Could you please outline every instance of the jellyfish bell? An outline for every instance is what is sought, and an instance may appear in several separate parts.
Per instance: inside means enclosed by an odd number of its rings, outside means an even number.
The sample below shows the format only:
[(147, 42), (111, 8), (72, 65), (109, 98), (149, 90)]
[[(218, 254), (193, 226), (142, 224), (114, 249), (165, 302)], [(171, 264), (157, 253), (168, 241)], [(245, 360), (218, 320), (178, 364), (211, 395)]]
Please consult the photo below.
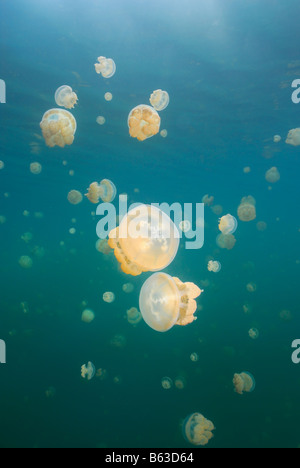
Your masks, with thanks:
[(85, 323), (91, 323), (95, 318), (95, 314), (92, 310), (88, 309), (85, 309), (82, 314), (81, 320)]
[(113, 182), (107, 179), (103, 179), (99, 184), (96, 182), (91, 183), (88, 189), (88, 193), (85, 195), (92, 204), (98, 204), (101, 198), (102, 202), (109, 203), (111, 202), (116, 198), (117, 190)]
[(63, 147), (66, 145), (72, 145), (77, 127), (76, 121), (74, 117), (70, 112), (63, 109), (49, 109), (43, 116), (40, 126), (47, 146), (52, 147), (56, 146)]
[(169, 94), (165, 91), (163, 91), (160, 89), (153, 92), (150, 97), (150, 102), (152, 107), (157, 111), (162, 111), (168, 107), (170, 99), (169, 98)]
[(183, 423), (182, 430), (183, 428), (183, 435), (186, 441), (196, 446), (206, 446), (213, 437), (213, 432), (215, 429), (214, 424), (199, 413), (194, 413), (186, 417)]
[(130, 308), (132, 309), (127, 310), (126, 315), (128, 323), (135, 326), (136, 325), (142, 320), (142, 316), (138, 309), (134, 307)]
[(42, 166), (41, 164), (37, 162), (34, 162), (30, 164), (30, 172), (35, 175), (39, 175), (42, 171)]
[(161, 120), (159, 115), (155, 109), (147, 105), (139, 105), (133, 109), (130, 113), (128, 118), (128, 122), (129, 132), (131, 137), (136, 138), (140, 141), (143, 141), (154, 136), (159, 133)]
[(248, 372), (243, 372), (240, 374), (235, 374), (234, 377), (233, 382), (235, 390), (235, 392), (241, 395), (245, 392), (246, 393), (250, 393), (254, 391), (256, 386), (255, 380), (253, 376), (253, 375)]
[(223, 249), (232, 250), (234, 247), (236, 243), (236, 239), (234, 235), (232, 234), (224, 234), (222, 233), (217, 236), (216, 242), (219, 247)]
[(162, 378), (161, 384), (163, 389), (168, 390), (172, 388), (173, 387), (173, 383), (172, 379), (168, 377), (163, 377), (165, 378)]
[(275, 135), (273, 138), (274, 143), (279, 143), (281, 140), (281, 136), (279, 135)]
[(121, 266), (122, 271), (133, 276), (139, 276), (142, 272), (153, 271), (160, 271), (167, 267), (174, 259), (178, 251), (180, 235), (175, 225), (167, 214), (158, 208), (148, 205), (141, 205), (131, 210), (123, 219), (119, 227), (111, 231), (109, 235), (109, 246), (113, 249), (116, 257)]
[(98, 62), (98, 63), (95, 64), (95, 69), (97, 74), (101, 74), (104, 78), (110, 78), (115, 74), (116, 70), (116, 65), (113, 59), (104, 57), (105, 56), (101, 56), (97, 58)]
[(71, 190), (68, 194), (67, 198), (70, 204), (75, 205), (79, 204), (82, 202), (83, 198), (82, 194), (78, 191), (76, 190)]
[(74, 93), (71, 87), (66, 85), (63, 85), (56, 90), (55, 95), (55, 101), (58, 106), (60, 106), (64, 107), (68, 109), (75, 108), (73, 107), (77, 104), (78, 98), (75, 92)]
[(208, 262), (208, 271), (212, 272), (217, 273), (221, 270), (221, 263), (217, 261), (212, 261), (212, 260)]
[(289, 131), (286, 141), (287, 144), (294, 146), (300, 146), (300, 128), (296, 128)]
[(222, 233), (226, 235), (228, 234), (232, 234), (236, 231), (238, 223), (236, 219), (236, 218), (229, 214), (226, 215), (219, 219), (219, 229)]
[(279, 181), (280, 179), (280, 174), (277, 168), (275, 167), (273, 167), (267, 171), (265, 175), (266, 180), (270, 183), (275, 183)]
[(111, 303), (115, 301), (115, 294), (112, 292), (105, 292), (103, 295), (103, 301), (107, 303)]
[(196, 320), (195, 313), (197, 309), (197, 304), (195, 299), (201, 295), (202, 291), (193, 283), (182, 283), (178, 278), (174, 278), (164, 273), (160, 272), (153, 275), (145, 282), (141, 289), (139, 302), (140, 306), (140, 310), (144, 320), (148, 326), (157, 331), (161, 332), (165, 332), (169, 330), (175, 325), (184, 326)]
[(242, 199), (240, 204), (238, 208), (238, 216), (241, 221), (248, 222), (252, 221), (257, 218), (256, 217), (256, 203), (255, 199), (251, 196), (247, 197), (245, 197)]
[(254, 340), (257, 340), (259, 337), (259, 331), (255, 328), (251, 328), (253, 329), (250, 329), (248, 333), (250, 338)]
[(83, 379), (87, 379), (89, 382), (93, 378), (96, 372), (95, 366), (90, 362), (87, 363), (89, 364), (81, 366), (81, 376)]

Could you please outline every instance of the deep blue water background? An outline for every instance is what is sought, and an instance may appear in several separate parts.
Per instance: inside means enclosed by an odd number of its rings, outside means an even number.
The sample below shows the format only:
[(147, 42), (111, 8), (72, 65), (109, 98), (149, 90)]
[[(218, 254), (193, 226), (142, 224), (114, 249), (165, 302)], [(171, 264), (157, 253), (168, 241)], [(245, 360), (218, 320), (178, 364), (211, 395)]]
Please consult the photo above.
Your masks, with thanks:
[[(299, 412), (300, 368), (291, 363), (291, 342), (300, 336), (299, 305), (299, 150), (283, 143), (289, 130), (300, 126), (299, 107), (291, 102), (291, 81), (300, 77), (299, 22), (300, 5), (298, 0), (187, 0), (183, 3), (176, 0), (94, 0), (82, 1), (0, 0), (0, 77), (7, 85), (7, 103), (0, 106), (0, 159), (6, 163), (0, 174), (0, 215), (6, 217), (6, 223), (0, 226), (0, 338), (6, 341), (8, 364), (0, 366), (0, 447), (189, 447), (181, 435), (181, 421), (190, 413), (198, 411), (213, 421), (217, 429), (209, 447), (297, 447), (300, 443), (298, 424)], [(123, 319), (127, 309), (138, 304), (139, 289), (149, 274), (134, 279), (120, 273), (114, 257), (106, 258), (95, 250), (97, 220), (90, 215), (94, 207), (86, 200), (75, 208), (65, 199), (71, 188), (84, 192), (91, 182), (105, 178), (113, 180), (120, 193), (127, 192), (131, 201), (198, 203), (207, 192), (233, 216), (242, 197), (252, 195), (257, 200), (257, 221), (266, 221), (268, 229), (259, 233), (255, 223), (239, 223), (234, 250), (219, 252), (215, 243), (218, 217), (206, 208), (205, 246), (199, 251), (186, 251), (183, 246), (167, 272), (188, 282), (211, 281), (199, 302), (203, 307), (195, 324), (159, 335), (141, 322), (135, 329)], [(73, 112), (79, 126), (72, 147), (49, 149), (39, 137), (41, 115), (55, 105), (54, 92), (62, 84), (70, 84), (80, 98)], [(141, 144), (128, 136), (127, 115), (134, 106), (147, 102), (152, 91), (159, 88), (168, 90), (171, 104), (162, 114), (162, 128), (169, 130), (167, 139), (157, 136)], [(253, 394), (239, 397), (232, 390), (233, 373), (248, 370), (256, 377), (257, 388)], [(94, 62), (99, 55), (113, 58), (118, 66), (115, 76), (107, 81), (95, 73)], [(108, 372), (107, 380), (81, 381), (80, 366), (89, 361)], [(22, 270), (17, 262), (37, 245), (45, 248), (45, 257), (34, 259), (32, 270)], [(180, 375), (186, 379), (185, 389), (162, 390), (160, 381), (165, 375), (174, 379)], [(263, 175), (271, 166), (278, 166), (282, 179), (270, 191)], [(97, 313), (91, 326), (81, 322), (82, 300)], [(218, 276), (207, 272), (207, 256), (215, 256), (223, 263)], [(120, 350), (109, 343), (115, 334), (126, 336), (126, 346)], [(44, 168), (38, 177), (30, 173), (29, 164), (38, 160)], [(115, 291), (116, 301), (110, 305), (101, 300), (104, 291)], [(260, 331), (260, 340), (250, 341), (247, 331), (255, 325)], [(123, 294), (122, 285), (130, 280), (136, 287), (131, 295)], [(289, 310), (294, 318), (286, 323), (278, 316), (282, 310)], [(20, 236), (28, 231), (33, 233), (33, 242), (26, 245)], [(249, 281), (257, 284), (257, 292), (250, 295), (245, 288)], [(77, 219), (75, 237), (68, 234), (72, 217)], [(40, 155), (31, 154), (31, 141), (40, 145)], [(46, 398), (45, 392), (50, 387), (57, 389), (54, 399)], [(106, 91), (113, 92), (114, 100), (108, 104), (103, 97)], [(96, 122), (97, 115), (105, 115), (106, 124), (100, 127)], [(244, 303), (253, 306), (251, 315), (243, 314)], [(193, 364), (188, 356), (197, 351), (200, 360)], [(29, 312), (24, 315), (20, 303), (28, 302)], [(275, 133), (283, 137), (277, 146), (272, 141)], [(251, 166), (251, 174), (243, 174), (244, 166)], [(35, 211), (44, 213), (42, 220), (34, 217)], [(24, 218), (23, 210), (32, 214)]]

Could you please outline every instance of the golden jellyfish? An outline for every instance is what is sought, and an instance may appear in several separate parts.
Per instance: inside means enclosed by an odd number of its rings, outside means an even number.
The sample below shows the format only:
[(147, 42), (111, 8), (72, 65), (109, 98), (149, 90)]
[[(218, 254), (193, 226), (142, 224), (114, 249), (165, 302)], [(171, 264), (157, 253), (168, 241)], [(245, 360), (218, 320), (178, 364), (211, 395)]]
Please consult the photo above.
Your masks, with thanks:
[(106, 123), (106, 119), (102, 116), (98, 116), (96, 119), (96, 122), (100, 125), (104, 125)]
[(131, 309), (127, 310), (126, 315), (128, 323), (135, 326), (136, 325), (142, 320), (142, 316), (140, 312), (137, 308), (133, 307)]
[(164, 130), (161, 130), (160, 135), (164, 138), (166, 138), (168, 135), (168, 133), (166, 129), (162, 129)]
[(267, 229), (267, 223), (263, 221), (259, 221), (261, 222), (258, 222), (256, 226), (258, 231), (263, 232)]
[(115, 74), (116, 70), (116, 65), (113, 59), (104, 57), (105, 56), (101, 56), (97, 58), (98, 62), (98, 63), (95, 64), (95, 69), (97, 74), (101, 74), (104, 78), (110, 78)]
[(168, 107), (170, 99), (169, 98), (169, 94), (165, 91), (163, 91), (160, 89), (153, 92), (150, 97), (150, 102), (152, 107), (157, 111), (162, 111)]
[(300, 146), (300, 128), (296, 128), (289, 131), (286, 141), (287, 144), (294, 146)]
[(248, 283), (246, 287), (247, 291), (251, 293), (257, 292), (256, 291), (257, 289), (257, 285), (255, 283), (251, 282), (252, 283)]
[(134, 291), (134, 285), (131, 283), (127, 283), (123, 285), (122, 288), (123, 292), (128, 293), (130, 293)]
[(103, 295), (103, 301), (107, 303), (111, 303), (115, 301), (115, 294), (112, 292), (105, 292)]
[(238, 208), (238, 216), (241, 221), (248, 222), (252, 221), (257, 218), (256, 217), (256, 203), (255, 199), (251, 196), (249, 196), (243, 198)]
[(243, 171), (246, 175), (247, 174), (251, 172), (251, 168), (248, 166), (244, 168)]
[(190, 231), (191, 227), (191, 225), (190, 221), (186, 220), (184, 220), (180, 222), (179, 225), (180, 230), (185, 233), (189, 231)]
[(42, 167), (40, 163), (36, 162), (34, 162), (30, 164), (30, 172), (35, 175), (39, 175), (42, 171)]
[(77, 104), (78, 98), (75, 92), (74, 93), (72, 89), (70, 86), (64, 85), (63, 85), (56, 90), (55, 95), (55, 101), (58, 106), (60, 106), (64, 107), (68, 109), (72, 109)]
[(259, 331), (255, 328), (251, 328), (248, 333), (250, 338), (254, 340), (257, 340), (259, 337)]
[(90, 362), (87, 363), (89, 364), (81, 366), (81, 376), (83, 379), (87, 379), (89, 382), (94, 377), (96, 370), (94, 365)]
[(115, 186), (111, 181), (107, 179), (103, 179), (100, 183), (100, 186), (97, 182), (93, 182), (88, 188), (88, 192), (85, 196), (89, 199), (90, 202), (94, 204), (98, 204), (100, 199), (104, 202), (108, 203), (112, 202), (115, 198), (116, 196), (117, 190)]
[(76, 121), (74, 117), (70, 112), (63, 109), (52, 109), (47, 111), (44, 115), (40, 124), (45, 141), (47, 146), (51, 147), (58, 146), (63, 148), (66, 145), (72, 145), (77, 127)]
[(219, 234), (216, 241), (218, 246), (223, 249), (232, 250), (234, 247), (236, 243), (236, 239), (234, 235), (232, 234)]
[(79, 204), (82, 202), (83, 198), (82, 194), (78, 191), (76, 190), (71, 190), (68, 194), (67, 198), (70, 204), (75, 205)]
[(183, 390), (186, 386), (186, 381), (184, 377), (180, 376), (179, 376), (177, 377), (176, 378), (174, 382), (175, 386), (178, 390)]
[(246, 393), (250, 393), (254, 391), (256, 386), (255, 380), (253, 376), (248, 372), (243, 372), (240, 374), (235, 374), (234, 376), (233, 383), (235, 388), (235, 392), (241, 395), (245, 392)]
[(139, 302), (142, 315), (144, 320), (148, 326), (157, 331), (161, 332), (165, 332), (169, 330), (175, 325), (184, 326), (191, 323), (197, 319), (194, 315), (197, 309), (197, 304), (195, 299), (200, 296), (203, 291), (192, 283), (182, 283), (178, 278), (174, 278), (164, 273), (159, 272), (153, 275), (145, 282), (141, 289)]
[(159, 271), (167, 267), (174, 259), (178, 251), (180, 235), (175, 225), (167, 214), (161, 210), (153, 206), (147, 205), (139, 205), (138, 207), (131, 210), (123, 219), (119, 227), (111, 231), (109, 235), (109, 246), (113, 249), (116, 257), (121, 266), (122, 271), (133, 276), (139, 276), (142, 272), (153, 271)]
[(270, 183), (275, 183), (279, 181), (280, 179), (280, 174), (277, 168), (275, 167), (273, 167), (267, 171), (265, 175), (266, 180)]
[(214, 196), (209, 196), (207, 193), (202, 199), (202, 204), (203, 202), (205, 206), (210, 207), (213, 205), (214, 201)]
[(105, 369), (99, 368), (96, 373), (96, 377), (100, 380), (102, 381), (106, 379), (107, 377), (107, 370)]
[(19, 265), (24, 269), (30, 269), (32, 267), (33, 263), (32, 259), (28, 256), (22, 256), (19, 260)]
[(281, 140), (281, 136), (279, 135), (275, 135), (273, 138), (274, 143), (279, 143)]
[(140, 141), (143, 141), (154, 136), (159, 133), (161, 120), (160, 117), (155, 109), (149, 106), (145, 105), (141, 105), (134, 108), (130, 113), (128, 119), (129, 132), (131, 137), (136, 138)]
[(95, 314), (92, 310), (88, 309), (87, 309), (83, 311), (81, 319), (84, 323), (91, 323), (95, 318)]
[(0, 170), (3, 170), (5, 166), (5, 163), (4, 162), (0, 160)]
[(70, 228), (69, 230), (69, 234), (74, 235), (76, 234), (76, 229), (74, 228)]
[(211, 421), (207, 420), (204, 416), (198, 413), (195, 413), (188, 416), (185, 420), (183, 424), (183, 435), (186, 441), (196, 446), (206, 446), (213, 437), (213, 432), (215, 429), (214, 425)]
[(199, 358), (198, 354), (194, 352), (194, 354), (193, 352), (190, 356), (190, 360), (193, 362), (197, 362), (199, 359)]
[(219, 229), (222, 233), (226, 235), (228, 234), (232, 234), (236, 231), (238, 223), (236, 219), (236, 218), (229, 214), (226, 215), (219, 219)]
[(105, 93), (104, 97), (107, 102), (108, 102), (112, 101), (113, 97), (112, 93), (108, 92), (106, 93)]
[(161, 382), (162, 388), (166, 390), (168, 390), (172, 388), (173, 387), (173, 383), (172, 379), (168, 377), (164, 377)]
[(208, 262), (208, 271), (212, 272), (217, 273), (221, 270), (221, 263), (217, 261), (212, 261), (212, 260)]
[(108, 240), (106, 239), (98, 239), (96, 243), (96, 249), (97, 251), (106, 255), (110, 254), (112, 251), (108, 244)]

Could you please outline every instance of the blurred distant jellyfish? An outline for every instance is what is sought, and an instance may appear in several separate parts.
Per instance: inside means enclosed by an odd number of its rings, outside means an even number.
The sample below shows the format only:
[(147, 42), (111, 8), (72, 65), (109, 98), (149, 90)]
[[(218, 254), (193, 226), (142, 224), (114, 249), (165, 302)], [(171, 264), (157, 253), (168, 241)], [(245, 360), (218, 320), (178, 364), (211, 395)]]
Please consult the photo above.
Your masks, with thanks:
[(193, 362), (197, 362), (199, 359), (199, 358), (198, 354), (194, 352), (194, 354), (193, 352), (190, 356), (190, 360)]
[(108, 244), (108, 240), (106, 239), (98, 239), (96, 243), (96, 249), (97, 251), (106, 255), (110, 254), (112, 251)]
[(236, 243), (236, 239), (234, 235), (232, 234), (220, 234), (219, 236), (218, 234), (216, 241), (218, 246), (223, 249), (232, 250), (234, 247)]
[(128, 323), (135, 326), (136, 325), (142, 320), (142, 316), (138, 309), (134, 307), (130, 308), (132, 309), (127, 310), (126, 314)]
[(294, 146), (300, 146), (300, 128), (296, 128), (289, 131), (286, 141), (287, 144)]
[(32, 233), (29, 232), (27, 232), (25, 233), (21, 236), (21, 238), (25, 243), (30, 243), (32, 241), (33, 237)]
[(212, 206), (214, 202), (214, 198), (213, 196), (209, 196), (207, 193), (202, 199), (202, 204), (203, 202), (205, 206), (210, 207)]
[(4, 162), (0, 160), (0, 170), (4, 169), (5, 165), (5, 163)]
[(168, 135), (168, 133), (166, 129), (162, 129), (164, 130), (161, 130), (160, 135), (164, 138), (166, 138)]
[(185, 233), (189, 231), (190, 231), (191, 227), (191, 225), (190, 221), (186, 220), (184, 220), (180, 222), (179, 225), (180, 230)]
[(96, 120), (96, 122), (100, 125), (104, 125), (106, 123), (106, 119), (102, 116), (98, 116)]
[(88, 309), (87, 309), (83, 311), (81, 320), (85, 323), (91, 323), (95, 318), (95, 314), (92, 310)]
[(173, 385), (173, 380), (168, 377), (164, 377), (161, 382), (162, 388), (166, 390), (167, 390), (171, 389)]
[(99, 368), (96, 373), (96, 377), (100, 380), (102, 381), (106, 379), (107, 377), (107, 370), (105, 369)]
[(184, 377), (183, 376), (179, 376), (177, 377), (176, 378), (174, 382), (175, 386), (178, 390), (183, 390), (186, 386), (186, 381)]
[(89, 364), (81, 366), (81, 376), (83, 379), (87, 379), (89, 382), (94, 377), (96, 370), (94, 365), (90, 362), (87, 363)]
[(41, 173), (42, 172), (42, 168), (41, 164), (37, 162), (34, 162), (30, 164), (30, 172), (35, 175), (37, 175)]
[(279, 143), (281, 140), (281, 136), (279, 135), (275, 135), (273, 138), (274, 143)]
[(56, 90), (55, 95), (55, 101), (58, 106), (60, 106), (64, 107), (68, 109), (72, 109), (77, 104), (78, 98), (75, 92), (74, 93), (72, 89), (70, 86), (64, 85), (63, 85)]
[(293, 317), (291, 312), (288, 310), (282, 310), (279, 315), (280, 319), (286, 322), (287, 322), (291, 321)]
[(169, 94), (165, 91), (163, 91), (159, 89), (153, 92), (150, 97), (150, 102), (153, 108), (157, 111), (163, 111), (169, 104), (170, 99), (169, 98)]
[(115, 294), (112, 292), (105, 292), (103, 295), (103, 301), (107, 303), (111, 303), (115, 301)]
[(54, 387), (50, 387), (46, 390), (45, 394), (48, 399), (53, 399), (56, 395), (56, 389)]
[(104, 78), (110, 78), (115, 74), (116, 70), (116, 65), (113, 59), (101, 56), (97, 58), (98, 62), (98, 63), (95, 64), (95, 69), (97, 74), (101, 74)]
[(69, 234), (74, 235), (76, 234), (76, 229), (74, 228), (70, 228), (69, 230)]
[(82, 202), (83, 198), (82, 194), (78, 191), (76, 190), (71, 190), (68, 194), (67, 198), (70, 204), (75, 205), (79, 204)]
[(0, 218), (0, 225), (2, 225), (6, 223), (6, 217), (1, 215)]
[(206, 446), (213, 437), (213, 432), (215, 429), (214, 425), (211, 421), (207, 420), (204, 416), (198, 413), (195, 413), (188, 416), (185, 420), (183, 424), (183, 435), (186, 441), (196, 446)]
[(120, 348), (120, 349), (125, 347), (127, 341), (125, 336), (123, 335), (117, 334), (113, 336), (113, 337), (110, 341), (111, 346), (112, 346), (116, 348)]
[(246, 287), (247, 291), (251, 293), (257, 292), (256, 291), (257, 289), (257, 285), (255, 283), (251, 282), (252, 283), (248, 283)]
[(105, 93), (104, 97), (107, 102), (108, 102), (112, 101), (113, 97), (112, 93), (108, 92), (106, 93)]
[(255, 328), (253, 328), (249, 330), (249, 337), (254, 340), (257, 340), (259, 337), (259, 331)]
[(243, 312), (248, 315), (249, 314), (251, 314), (252, 310), (252, 309), (251, 305), (247, 304), (244, 304), (243, 307)]
[(246, 175), (247, 174), (251, 172), (251, 168), (248, 166), (244, 168), (243, 171)]
[(238, 216), (240, 220), (245, 222), (249, 222), (255, 219), (256, 217), (256, 206), (255, 208), (256, 203), (255, 199), (251, 196), (247, 197), (245, 197), (242, 199), (240, 204), (238, 208)]
[(219, 216), (221, 215), (223, 211), (223, 207), (220, 205), (216, 205), (211, 207), (212, 211), (215, 215)]
[(280, 179), (280, 174), (277, 168), (275, 167), (273, 167), (267, 171), (265, 175), (266, 180), (270, 183), (275, 183), (279, 181)]
[(234, 376), (233, 383), (235, 388), (235, 392), (241, 395), (245, 392), (246, 393), (250, 393), (254, 391), (256, 386), (255, 380), (253, 376), (249, 373), (247, 372), (243, 372), (240, 374), (235, 374)]
[(123, 219), (119, 227), (111, 231), (109, 235), (109, 244), (121, 266), (122, 271), (128, 274), (135, 276), (139, 275), (143, 272), (152, 271), (159, 271), (167, 267), (174, 259), (178, 251), (180, 235), (177, 228), (168, 215), (158, 208), (148, 205), (140, 205), (136, 208), (131, 210)]
[(24, 269), (30, 269), (32, 267), (33, 263), (32, 259), (28, 256), (22, 256), (19, 260), (19, 265)]
[(134, 288), (134, 285), (131, 283), (127, 283), (122, 286), (122, 290), (126, 293), (130, 293), (133, 292)]
[(266, 230), (267, 228), (267, 223), (263, 221), (259, 221), (261, 222), (258, 222), (256, 226), (258, 231), (262, 232)]
[(197, 304), (195, 300), (202, 292), (194, 283), (182, 283), (178, 278), (174, 278), (164, 273), (159, 272), (153, 275), (146, 281), (142, 287), (140, 294), (140, 310), (144, 320), (148, 326), (157, 331), (161, 332), (165, 332), (169, 330), (175, 325), (184, 326), (191, 323), (197, 319), (194, 315), (197, 309)]
[(88, 189), (88, 193), (86, 195), (90, 202), (94, 204), (98, 204), (100, 199), (104, 202), (108, 203), (112, 202), (115, 198), (116, 196), (117, 190), (115, 186), (111, 181), (107, 179), (103, 179), (100, 183), (100, 185), (96, 182), (94, 182), (90, 185)]
[(40, 124), (45, 141), (47, 146), (52, 147), (56, 146), (63, 147), (66, 145), (72, 145), (77, 127), (76, 120), (70, 112), (63, 109), (52, 109), (47, 111), (44, 115)]
[(212, 261), (212, 260), (208, 262), (208, 271), (212, 272), (217, 273), (221, 270), (221, 263), (217, 261)]
[(140, 141), (143, 141), (154, 136), (159, 133), (161, 120), (160, 117), (155, 109), (149, 106), (145, 105), (139, 105), (132, 110), (129, 115), (128, 120), (129, 132), (131, 137), (136, 138)]
[(238, 223), (237, 222), (236, 218), (229, 214), (226, 215), (219, 219), (219, 229), (224, 235), (232, 234), (236, 231)]

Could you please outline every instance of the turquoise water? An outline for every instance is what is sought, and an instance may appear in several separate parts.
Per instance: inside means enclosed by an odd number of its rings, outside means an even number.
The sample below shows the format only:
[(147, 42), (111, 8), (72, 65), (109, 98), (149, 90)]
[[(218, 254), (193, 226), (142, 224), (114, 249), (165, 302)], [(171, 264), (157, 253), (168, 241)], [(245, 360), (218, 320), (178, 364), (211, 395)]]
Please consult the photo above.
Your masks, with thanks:
[[(193, 448), (182, 437), (181, 422), (191, 413), (200, 412), (217, 426), (209, 447), (297, 447), (300, 443), (298, 429), (300, 370), (291, 360), (291, 342), (299, 337), (299, 148), (284, 144), (289, 130), (299, 127), (299, 105), (292, 103), (292, 81), (300, 77), (298, 1), (239, 0), (171, 0), (97, 0), (82, 1), (0, 0), (0, 78), (6, 81), (6, 103), (0, 106), (0, 160), (6, 164), (0, 172), (0, 213), (7, 221), (0, 225), (0, 338), (6, 342), (8, 364), (0, 366), (0, 447), (146, 447)], [(140, 288), (150, 273), (134, 278), (120, 272), (114, 255), (105, 256), (95, 250), (97, 217), (90, 214), (96, 208), (85, 199), (78, 207), (68, 204), (67, 195), (72, 188), (84, 193), (91, 182), (111, 178), (120, 193), (127, 192), (130, 202), (200, 203), (205, 194), (213, 195), (225, 214), (236, 215), (242, 197), (251, 195), (256, 199), (257, 219), (249, 223), (239, 222), (234, 250), (220, 250), (216, 244), (219, 216), (205, 208), (205, 244), (201, 250), (185, 250), (183, 241), (174, 261), (165, 272), (204, 287), (197, 321), (186, 327), (176, 327), (162, 335), (141, 322), (135, 328), (124, 319), (129, 308), (138, 306)], [(73, 145), (63, 149), (45, 147), (39, 125), (44, 112), (55, 106), (54, 91), (63, 84), (69, 84), (80, 98), (73, 112), (78, 126)], [(142, 143), (128, 136), (127, 117), (134, 106), (147, 103), (153, 89), (166, 89), (171, 97), (169, 107), (161, 113), (161, 128), (168, 131), (167, 139), (158, 135)], [(233, 374), (248, 370), (256, 379), (255, 392), (239, 396), (233, 391)], [(117, 73), (108, 81), (95, 73), (94, 64), (99, 54), (116, 60)], [(80, 367), (89, 361), (108, 372), (106, 380), (83, 381), (80, 376)], [(161, 379), (183, 377), (185, 388), (162, 389)], [(282, 177), (270, 190), (264, 173), (275, 165)], [(84, 300), (96, 314), (95, 320), (88, 325), (81, 321)], [(211, 256), (222, 262), (222, 270), (215, 275), (206, 269)], [(32, 269), (24, 270), (17, 263), (24, 254), (34, 259)], [(102, 301), (103, 292), (112, 290), (117, 298), (111, 305)], [(43, 167), (41, 174), (32, 175), (28, 166), (37, 160)], [(253, 326), (261, 332), (258, 341), (251, 340), (247, 332)], [(132, 282), (135, 291), (125, 295), (121, 285)], [(123, 337), (121, 349), (111, 343), (115, 334)], [(265, 232), (257, 231), (257, 221), (268, 223)], [(20, 238), (28, 231), (34, 236), (28, 244)], [(253, 282), (258, 287), (254, 293), (247, 292), (246, 285)], [(289, 321), (279, 317), (282, 310), (290, 311)], [(100, 114), (107, 119), (102, 127), (95, 122)], [(114, 100), (105, 102), (104, 93), (111, 92)], [(200, 359), (193, 363), (189, 356), (195, 351)], [(251, 314), (243, 313), (244, 304), (251, 305)], [(277, 145), (272, 140), (277, 133), (283, 138)], [(249, 175), (242, 172), (246, 166), (252, 167)], [(76, 227), (76, 235), (69, 235), (69, 228)], [(52, 398), (45, 393), (52, 388)]]

